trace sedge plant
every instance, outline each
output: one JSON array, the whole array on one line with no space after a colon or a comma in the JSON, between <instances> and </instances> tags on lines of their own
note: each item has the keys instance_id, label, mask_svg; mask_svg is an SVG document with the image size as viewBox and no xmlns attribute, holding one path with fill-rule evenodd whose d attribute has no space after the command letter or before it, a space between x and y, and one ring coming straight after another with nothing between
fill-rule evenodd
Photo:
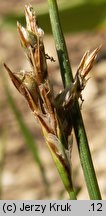
<instances>
[{"instance_id":1,"label":"sedge plant","mask_svg":"<svg viewBox=\"0 0 106 216\"><path fill-rule=\"evenodd\" d=\"M54 59L46 54L43 41L44 31L37 25L37 19L31 5L27 5L25 8L26 25L25 29L20 23L17 23L17 27L21 43L22 46L27 56L27 58L31 66L31 71L29 72L24 71L19 73L12 72L9 67L5 63L4 65L13 83L20 93L25 97L34 116L38 121L42 129L43 135L45 139L46 144L49 149L62 181L68 194L70 199L76 200L76 193L74 189L72 178L71 161L72 140L72 136L73 118L69 118L77 99L83 99L81 94L86 85L87 80L86 77L93 65L96 56L98 52L99 48L95 49L90 55L88 51L85 53L79 65L75 76L72 81L68 83L68 85L64 85L65 89L60 93L55 96L51 84L48 71L47 64L48 59L54 62ZM56 12L53 8L53 4L49 7ZM66 79L67 75L63 77L63 81ZM47 1L52 4L54 1ZM61 52L58 57L61 58ZM52 17L51 19L56 19ZM63 49L63 56L64 51ZM64 68L60 69L63 70ZM70 73L70 71L67 72Z\"/></svg>"}]
</instances>

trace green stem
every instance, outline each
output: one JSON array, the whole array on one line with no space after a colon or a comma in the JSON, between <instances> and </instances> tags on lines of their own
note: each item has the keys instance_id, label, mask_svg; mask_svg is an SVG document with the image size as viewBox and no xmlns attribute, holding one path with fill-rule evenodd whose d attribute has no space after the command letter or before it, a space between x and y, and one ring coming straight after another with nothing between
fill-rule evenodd
<instances>
[{"instance_id":1,"label":"green stem","mask_svg":"<svg viewBox=\"0 0 106 216\"><path fill-rule=\"evenodd\" d=\"M69 184L67 181L67 183L64 184L66 188L67 191L71 200L76 200L77 199L76 194L73 187L72 176L71 172L69 171L68 175L69 174L70 175ZM64 134L62 130L62 127L59 135L59 139L61 144L61 148L65 159L67 160L66 154L65 150L67 146L67 144ZM65 174L62 179L63 180L63 184L64 183L64 179L65 179L65 183L66 181L66 179ZM70 170L70 166L69 161L66 162L68 162L67 166L68 164L69 169ZM68 184L70 186L66 187Z\"/></svg>"},{"instance_id":2,"label":"green stem","mask_svg":"<svg viewBox=\"0 0 106 216\"><path fill-rule=\"evenodd\" d=\"M84 174L86 183L88 190L90 198L90 199L94 200L98 200L102 199L101 196L97 180L93 164L89 147L88 142L88 141L82 118L82 117L77 100L75 103L75 109L72 110L72 113L73 125L75 133L78 146L79 153L82 167L83 169Z\"/></svg>"},{"instance_id":3,"label":"green stem","mask_svg":"<svg viewBox=\"0 0 106 216\"><path fill-rule=\"evenodd\" d=\"M71 201L72 200L77 200L76 196L76 192L75 194L74 189L70 190L68 193Z\"/></svg>"},{"instance_id":4,"label":"green stem","mask_svg":"<svg viewBox=\"0 0 106 216\"><path fill-rule=\"evenodd\" d=\"M64 88L66 83L67 85L69 84L68 79L69 81L68 75L70 78L69 72L70 74L70 70L68 70L68 66L67 62L68 62L68 57L67 52L65 52L66 56L63 55L62 57L61 49L58 47L59 45L57 42L57 48L58 46L57 50L60 61L60 62L63 61L63 57L64 58L64 64L62 64L60 65L62 74L61 75L63 80ZM76 194L75 194L72 182L71 181L71 186L69 191L68 189L68 193L71 200L76 200L77 198L76 199ZM64 37L59 37L59 40L62 46L63 46L62 48L63 50L66 49L64 41ZM60 140L63 146L62 147L64 148L65 144L66 146L64 137L61 133L60 135ZM55 17L53 19L55 20L55 18L57 15L57 13L53 14L55 13L53 13L52 12L53 8L52 9L52 4L50 4L50 10L51 10L50 14L52 13L53 16ZM61 31L59 35L63 34L62 33L61 29L59 27L60 24L57 22L56 24L58 29ZM65 68L67 68L68 73L66 74ZM55 33L54 31L54 34L58 33L57 32L57 30L56 32L54 28ZM48 1L49 3L52 1ZM67 60L66 62L65 60L66 58ZM55 10L53 11L55 12Z\"/></svg>"},{"instance_id":5,"label":"green stem","mask_svg":"<svg viewBox=\"0 0 106 216\"><path fill-rule=\"evenodd\" d=\"M71 67L70 69L69 65L69 59L66 46L62 30L59 17L57 5L55 0L48 0L49 8L50 22L51 20L52 29L55 41L56 47L57 52L60 65L61 73L61 75L64 87L68 85L70 85L70 76L71 76L71 80L73 80L72 75L72 70L70 74Z\"/></svg>"},{"instance_id":6,"label":"green stem","mask_svg":"<svg viewBox=\"0 0 106 216\"><path fill-rule=\"evenodd\" d=\"M91 199L96 200L100 200L102 199L101 196L94 168L88 143L87 136L85 130L84 125L81 114L80 109L78 103L78 101L76 101L73 108L71 115L72 120L76 138L82 167L84 173L85 179L89 194L90 198ZM66 46L62 30L59 17L58 9L57 5L56 0L48 0L49 7L49 11L50 17L53 33L55 40L56 48L58 56L61 72L61 74L64 86L65 87L71 84L72 84L73 80L72 72L70 64Z\"/></svg>"}]
</instances>

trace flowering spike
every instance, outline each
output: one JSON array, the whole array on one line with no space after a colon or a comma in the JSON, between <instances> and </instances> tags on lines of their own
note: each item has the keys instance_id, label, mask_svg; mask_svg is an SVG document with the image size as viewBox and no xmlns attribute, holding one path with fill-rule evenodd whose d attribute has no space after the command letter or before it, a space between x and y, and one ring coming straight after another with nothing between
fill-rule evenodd
<instances>
[{"instance_id":1,"label":"flowering spike","mask_svg":"<svg viewBox=\"0 0 106 216\"><path fill-rule=\"evenodd\" d=\"M22 26L21 25L18 21L17 23L17 28L20 38L21 44L23 48L29 48L29 46L34 47L37 43L37 39L36 35L32 32L30 32Z\"/></svg>"},{"instance_id":2,"label":"flowering spike","mask_svg":"<svg viewBox=\"0 0 106 216\"><path fill-rule=\"evenodd\" d=\"M8 66L4 63L4 66L10 77L13 83L20 93L20 87L22 83L21 79L10 70Z\"/></svg>"},{"instance_id":3,"label":"flowering spike","mask_svg":"<svg viewBox=\"0 0 106 216\"><path fill-rule=\"evenodd\" d=\"M94 61L101 47L97 47L90 55L88 50L87 52L86 52L82 58L82 59L79 65L77 73L80 74L81 77L85 78L91 69L92 69Z\"/></svg>"},{"instance_id":4,"label":"flowering spike","mask_svg":"<svg viewBox=\"0 0 106 216\"><path fill-rule=\"evenodd\" d=\"M21 25L18 21L17 23L17 29L19 34L22 47L27 48L29 46L28 35L28 34L25 28L21 26Z\"/></svg>"},{"instance_id":5,"label":"flowering spike","mask_svg":"<svg viewBox=\"0 0 106 216\"><path fill-rule=\"evenodd\" d=\"M30 5L25 5L25 12L26 22L26 26L27 30L34 32L36 35L35 26L36 28L36 23L35 14L31 5L29 4Z\"/></svg>"},{"instance_id":6,"label":"flowering spike","mask_svg":"<svg viewBox=\"0 0 106 216\"><path fill-rule=\"evenodd\" d=\"M69 138L72 130L72 126L71 119L69 113L76 99L77 98L81 97L81 93L85 86L86 82L85 78L89 72L93 65L96 56L100 48L95 49L89 56L89 50L85 53L78 68L76 75L72 84L62 91L61 94L57 95L55 99L54 98L53 90L50 85L47 69L46 59L54 60L53 58L48 56L45 52L43 41L43 37L44 33L42 29L38 27L36 18L31 5L27 5L29 6L25 6L26 24L26 29L19 23L17 23L17 27L20 38L21 43L31 64L31 71L22 73L13 73L5 63L4 66L8 72L11 79L14 84L20 93L24 95L34 115L38 120L40 124L47 144L50 150L59 172L61 176L65 186L69 191L72 186L71 182L71 178L70 159L72 143L73 142L71 139L71 145L69 145Z\"/></svg>"},{"instance_id":7,"label":"flowering spike","mask_svg":"<svg viewBox=\"0 0 106 216\"><path fill-rule=\"evenodd\" d=\"M36 18L35 13L33 10L32 6L30 4L27 6L25 6L25 10L26 20L26 27L29 32L32 32L37 36L42 38L44 34L43 30L42 29L38 27Z\"/></svg>"}]
</instances>

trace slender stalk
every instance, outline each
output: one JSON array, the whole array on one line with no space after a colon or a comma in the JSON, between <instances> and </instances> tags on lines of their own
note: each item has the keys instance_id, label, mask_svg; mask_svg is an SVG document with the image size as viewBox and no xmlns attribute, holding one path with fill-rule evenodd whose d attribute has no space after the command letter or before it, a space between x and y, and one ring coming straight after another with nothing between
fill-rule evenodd
<instances>
[{"instance_id":1,"label":"slender stalk","mask_svg":"<svg viewBox=\"0 0 106 216\"><path fill-rule=\"evenodd\" d=\"M51 20L52 29L55 41L56 47L57 52L60 65L60 70L63 83L64 87L68 86L73 79L72 75L72 71L70 66L69 63L69 59L66 46L62 30L60 21L58 11L57 4L55 0L48 0L49 8L50 22ZM71 74L70 72L71 70Z\"/></svg>"},{"instance_id":2,"label":"slender stalk","mask_svg":"<svg viewBox=\"0 0 106 216\"><path fill-rule=\"evenodd\" d=\"M57 48L58 47L57 50L60 62L62 61L65 63L61 64L60 63L61 73L63 74L61 74L64 86L64 88L66 84L67 86L70 82L69 83L70 72L70 68L69 70L67 62L69 61L68 58L67 52L65 52L65 55L62 55L61 50L58 46L59 46L58 42L57 44ZM76 197L72 183L71 181L71 187L72 187L69 193L69 196L71 200L75 200L77 199ZM59 40L63 50L65 49L66 50L65 42L64 41L64 37L59 37ZM60 31L59 36L63 33L62 32L60 28L59 27L60 24L57 21L56 23L57 27L59 30ZM64 140L62 136L61 138L61 142L64 147ZM54 27L54 35L58 34L57 33L56 29ZM57 13L54 14L53 12L52 14L55 18L57 15ZM50 5L51 13L53 9L51 8L52 4ZM67 67L67 75L66 72L65 67L66 69ZM58 35L55 37L58 38ZM53 18L54 20L56 19L54 18ZM67 60L67 61L64 60L68 59ZM55 10L54 11L55 13Z\"/></svg>"},{"instance_id":3,"label":"slender stalk","mask_svg":"<svg viewBox=\"0 0 106 216\"><path fill-rule=\"evenodd\" d=\"M85 178L86 183L90 199L96 200L100 200L102 199L101 196L97 180L93 164L89 147L87 137L85 130L84 125L81 114L78 102L77 100L74 105L72 110L71 117L73 124L74 129L78 147L80 159ZM63 82L64 87L65 87L71 84L73 81L72 71L71 68L68 55L66 46L62 30L59 17L58 9L57 5L56 0L48 0L49 10L50 17L53 33L55 40L56 48L58 56L61 72L61 74Z\"/></svg>"}]
</instances>

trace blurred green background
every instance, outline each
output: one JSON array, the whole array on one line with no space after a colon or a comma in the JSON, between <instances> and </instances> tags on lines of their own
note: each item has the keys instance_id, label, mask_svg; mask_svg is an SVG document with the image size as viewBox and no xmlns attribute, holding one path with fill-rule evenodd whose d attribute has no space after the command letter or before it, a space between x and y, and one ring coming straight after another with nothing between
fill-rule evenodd
<instances>
[{"instance_id":1,"label":"blurred green background","mask_svg":"<svg viewBox=\"0 0 106 216\"><path fill-rule=\"evenodd\" d=\"M63 27L63 31L66 33L73 32L77 32L86 30L90 30L99 27L105 27L106 23L106 0L71 0L67 1L63 0L59 0L58 3L59 5L61 22ZM3 27L10 27L15 28L16 23L17 19L22 23L25 23L25 21L22 8L20 7L18 11L15 7L15 12L12 8L8 11L6 7L5 11L6 10L4 14L1 19L0 26ZM37 12L36 11L39 21L39 22L46 33L51 33L51 29L49 17L48 13L48 9L46 1L38 1L39 3L34 8ZM21 6L21 1L20 0L20 4Z\"/></svg>"}]
</instances>

